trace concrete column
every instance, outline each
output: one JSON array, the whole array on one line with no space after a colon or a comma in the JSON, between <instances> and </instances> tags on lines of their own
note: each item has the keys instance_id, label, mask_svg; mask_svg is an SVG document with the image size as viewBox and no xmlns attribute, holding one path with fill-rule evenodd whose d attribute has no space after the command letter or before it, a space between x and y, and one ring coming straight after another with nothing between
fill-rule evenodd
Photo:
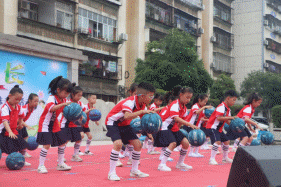
<instances>
[{"instance_id":1,"label":"concrete column","mask_svg":"<svg viewBox=\"0 0 281 187\"><path fill-rule=\"evenodd\" d=\"M0 0L0 33L8 34L12 35L16 35L17 33L17 26L18 8L18 0Z\"/></svg>"},{"instance_id":2,"label":"concrete column","mask_svg":"<svg viewBox=\"0 0 281 187\"><path fill-rule=\"evenodd\" d=\"M204 30L204 33L201 38L202 38L202 56L204 63L205 68L212 76L213 74L210 68L210 65L213 61L213 43L210 42L211 35L212 37L213 35L213 4L214 4L213 0L204 0L203 3L205 5L205 9L202 13L202 17L205 19L202 19L202 26Z\"/></svg>"},{"instance_id":3,"label":"concrete column","mask_svg":"<svg viewBox=\"0 0 281 187\"><path fill-rule=\"evenodd\" d=\"M68 64L67 78L72 82L76 82L77 86L78 84L78 73L79 61L77 60L71 59L73 60L69 63Z\"/></svg>"}]
</instances>

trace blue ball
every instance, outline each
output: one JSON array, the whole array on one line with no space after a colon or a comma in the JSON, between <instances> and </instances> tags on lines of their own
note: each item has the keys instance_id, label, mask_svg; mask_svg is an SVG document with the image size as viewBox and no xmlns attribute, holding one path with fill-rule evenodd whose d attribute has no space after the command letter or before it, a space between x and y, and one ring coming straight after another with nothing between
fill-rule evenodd
<instances>
[{"instance_id":1,"label":"blue ball","mask_svg":"<svg viewBox=\"0 0 281 187\"><path fill-rule=\"evenodd\" d=\"M150 134L154 134L156 133L161 129L162 125L162 120L160 116L156 113L148 113L150 114L145 114L141 119L141 124L144 132L145 130L145 132Z\"/></svg>"},{"instance_id":2,"label":"blue ball","mask_svg":"<svg viewBox=\"0 0 281 187\"><path fill-rule=\"evenodd\" d=\"M274 141L274 135L270 132L265 132L267 133L263 133L261 136L261 142L267 145L269 145L273 143Z\"/></svg>"},{"instance_id":3,"label":"blue ball","mask_svg":"<svg viewBox=\"0 0 281 187\"><path fill-rule=\"evenodd\" d=\"M232 131L232 132L237 133L238 133L242 132L245 128L245 123L242 119L238 118L236 118L232 120L231 119L230 128Z\"/></svg>"},{"instance_id":4,"label":"blue ball","mask_svg":"<svg viewBox=\"0 0 281 187\"><path fill-rule=\"evenodd\" d=\"M226 123L225 122L224 127L225 131L228 132L229 132L230 128L230 126Z\"/></svg>"},{"instance_id":5,"label":"blue ball","mask_svg":"<svg viewBox=\"0 0 281 187\"><path fill-rule=\"evenodd\" d=\"M72 103L64 107L63 112L64 117L69 121L73 122L79 119L80 118L81 118L82 113L82 109L80 105L76 103Z\"/></svg>"},{"instance_id":6,"label":"blue ball","mask_svg":"<svg viewBox=\"0 0 281 187\"><path fill-rule=\"evenodd\" d=\"M139 139L142 143L146 138L146 137L147 136L143 135L139 137Z\"/></svg>"},{"instance_id":7,"label":"blue ball","mask_svg":"<svg viewBox=\"0 0 281 187\"><path fill-rule=\"evenodd\" d=\"M6 159L6 166L11 170L19 170L23 167L25 163L25 159L23 155L17 152L12 152L14 153L9 154Z\"/></svg>"},{"instance_id":8,"label":"blue ball","mask_svg":"<svg viewBox=\"0 0 281 187\"><path fill-rule=\"evenodd\" d=\"M205 134L202 130L198 129L193 129L195 130L190 131L188 135L188 139L191 145L195 146L199 146L203 145L206 139L206 135Z\"/></svg>"},{"instance_id":9,"label":"blue ball","mask_svg":"<svg viewBox=\"0 0 281 187\"><path fill-rule=\"evenodd\" d=\"M205 111L204 112L206 117L209 118L210 118L210 117L215 110L215 108L213 107L210 109L205 109Z\"/></svg>"},{"instance_id":10,"label":"blue ball","mask_svg":"<svg viewBox=\"0 0 281 187\"><path fill-rule=\"evenodd\" d=\"M184 129L180 129L180 130L187 139L188 139L188 132Z\"/></svg>"},{"instance_id":11,"label":"blue ball","mask_svg":"<svg viewBox=\"0 0 281 187\"><path fill-rule=\"evenodd\" d=\"M143 131L140 118L136 118L134 119L130 122L130 126L132 127L135 133L142 133Z\"/></svg>"},{"instance_id":12,"label":"blue ball","mask_svg":"<svg viewBox=\"0 0 281 187\"><path fill-rule=\"evenodd\" d=\"M99 110L95 109L94 109L89 112L89 116L90 120L95 121L99 121L101 118L101 112Z\"/></svg>"},{"instance_id":13,"label":"blue ball","mask_svg":"<svg viewBox=\"0 0 281 187\"><path fill-rule=\"evenodd\" d=\"M84 125L87 121L87 116L85 112L82 112L82 114L81 118L74 122L74 124L75 124L80 127L83 127Z\"/></svg>"},{"instance_id":14,"label":"blue ball","mask_svg":"<svg viewBox=\"0 0 281 187\"><path fill-rule=\"evenodd\" d=\"M261 145L261 142L257 139L253 139L252 143L251 141L251 146L256 146Z\"/></svg>"},{"instance_id":15,"label":"blue ball","mask_svg":"<svg viewBox=\"0 0 281 187\"><path fill-rule=\"evenodd\" d=\"M39 146L37 142L36 143L36 138L34 136L30 136L29 138L28 136L27 143L27 149L30 150L36 150L38 147Z\"/></svg>"}]
</instances>

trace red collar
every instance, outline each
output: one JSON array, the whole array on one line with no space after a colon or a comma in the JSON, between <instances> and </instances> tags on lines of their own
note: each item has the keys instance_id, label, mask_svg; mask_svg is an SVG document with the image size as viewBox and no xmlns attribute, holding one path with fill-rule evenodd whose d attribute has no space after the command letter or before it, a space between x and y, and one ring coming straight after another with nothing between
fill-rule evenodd
<instances>
[{"instance_id":1,"label":"red collar","mask_svg":"<svg viewBox=\"0 0 281 187\"><path fill-rule=\"evenodd\" d=\"M54 95L55 98L58 104L64 103L63 102L64 100L61 101L58 97L57 95Z\"/></svg>"},{"instance_id":2,"label":"red collar","mask_svg":"<svg viewBox=\"0 0 281 187\"><path fill-rule=\"evenodd\" d=\"M18 106L17 104L15 108L14 108L10 105L8 101L6 103L12 112L13 111L18 110Z\"/></svg>"},{"instance_id":3,"label":"red collar","mask_svg":"<svg viewBox=\"0 0 281 187\"><path fill-rule=\"evenodd\" d=\"M222 102L227 109L227 110L231 110L230 109L225 103L226 102Z\"/></svg>"}]
</instances>

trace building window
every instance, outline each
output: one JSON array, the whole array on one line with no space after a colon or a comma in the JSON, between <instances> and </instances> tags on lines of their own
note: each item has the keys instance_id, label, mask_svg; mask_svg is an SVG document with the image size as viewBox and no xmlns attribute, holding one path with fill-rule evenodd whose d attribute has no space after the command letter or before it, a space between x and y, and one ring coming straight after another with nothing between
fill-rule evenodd
<instances>
[{"instance_id":1,"label":"building window","mask_svg":"<svg viewBox=\"0 0 281 187\"><path fill-rule=\"evenodd\" d=\"M197 20L193 20L189 18L181 16L176 14L174 19L175 27L183 30L187 32L192 34L196 34L197 32Z\"/></svg>"},{"instance_id":2,"label":"building window","mask_svg":"<svg viewBox=\"0 0 281 187\"><path fill-rule=\"evenodd\" d=\"M267 49L272 50L272 51L277 53L280 54L281 54L281 44L269 38L267 38L268 43L267 48Z\"/></svg>"},{"instance_id":3,"label":"building window","mask_svg":"<svg viewBox=\"0 0 281 187\"><path fill-rule=\"evenodd\" d=\"M165 24L169 25L173 24L171 22L171 12L168 10L163 9L165 8L158 7L158 6L148 2L146 2L146 17L148 17Z\"/></svg>"},{"instance_id":4,"label":"building window","mask_svg":"<svg viewBox=\"0 0 281 187\"><path fill-rule=\"evenodd\" d=\"M232 49L233 47L233 39L230 34L222 33L221 33L214 31L214 35L216 38L216 43L215 41L216 46L224 49Z\"/></svg>"},{"instance_id":5,"label":"building window","mask_svg":"<svg viewBox=\"0 0 281 187\"><path fill-rule=\"evenodd\" d=\"M73 10L71 5L68 5L60 2L56 2L56 26L59 27L70 30L72 30L73 26Z\"/></svg>"},{"instance_id":6,"label":"building window","mask_svg":"<svg viewBox=\"0 0 281 187\"><path fill-rule=\"evenodd\" d=\"M31 19L37 21L38 19L38 4L34 3L34 2L23 0L21 0L19 4L19 16L25 18Z\"/></svg>"},{"instance_id":7,"label":"building window","mask_svg":"<svg viewBox=\"0 0 281 187\"><path fill-rule=\"evenodd\" d=\"M78 27L80 31L81 32L85 33L89 33L92 37L101 39L109 41L114 41L116 40L117 32L117 20L92 12L81 8L79 8L79 18L78 23L79 21Z\"/></svg>"},{"instance_id":8,"label":"building window","mask_svg":"<svg viewBox=\"0 0 281 187\"><path fill-rule=\"evenodd\" d=\"M231 23L231 10L229 9L227 9L217 4L215 4L214 7L214 17L218 18L224 21Z\"/></svg>"},{"instance_id":9,"label":"building window","mask_svg":"<svg viewBox=\"0 0 281 187\"><path fill-rule=\"evenodd\" d=\"M213 54L213 60L214 66L216 71L220 71L228 73L232 73L232 60L233 58L229 56L225 55L221 53L216 52L214 53Z\"/></svg>"}]
</instances>

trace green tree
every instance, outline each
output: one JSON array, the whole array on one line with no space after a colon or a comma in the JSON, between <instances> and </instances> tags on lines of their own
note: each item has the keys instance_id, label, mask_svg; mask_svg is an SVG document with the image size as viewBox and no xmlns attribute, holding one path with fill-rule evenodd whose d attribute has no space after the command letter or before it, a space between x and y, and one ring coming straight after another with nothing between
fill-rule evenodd
<instances>
[{"instance_id":1,"label":"green tree","mask_svg":"<svg viewBox=\"0 0 281 187\"><path fill-rule=\"evenodd\" d=\"M185 32L180 31L177 29L172 29L166 37L159 41L150 42L147 47L148 49L145 60L138 59L136 69L136 76L135 81L138 82L144 81L149 82L157 88L169 91L176 85L188 86L193 88L196 93L206 93L212 84L212 79L209 74L205 69L202 60L199 60L196 50L195 41L193 37L189 34Z\"/></svg>"},{"instance_id":2,"label":"green tree","mask_svg":"<svg viewBox=\"0 0 281 187\"><path fill-rule=\"evenodd\" d=\"M276 105L280 105L281 103L281 77L279 74L275 74L270 72L266 72L256 71L249 74L248 75L246 79L242 82L241 87L241 96L245 98L246 98L248 94L255 92L259 93L262 96L263 100L260 107L262 110L266 111L268 119L270 120L271 118L270 113L270 109Z\"/></svg>"},{"instance_id":3,"label":"green tree","mask_svg":"<svg viewBox=\"0 0 281 187\"><path fill-rule=\"evenodd\" d=\"M228 76L224 74L222 74L216 79L218 80L215 80L213 85L212 86L210 90L210 98L214 99L218 99L219 100L223 97L225 92L232 89L232 90L236 90L235 89L234 81Z\"/></svg>"}]
</instances>

